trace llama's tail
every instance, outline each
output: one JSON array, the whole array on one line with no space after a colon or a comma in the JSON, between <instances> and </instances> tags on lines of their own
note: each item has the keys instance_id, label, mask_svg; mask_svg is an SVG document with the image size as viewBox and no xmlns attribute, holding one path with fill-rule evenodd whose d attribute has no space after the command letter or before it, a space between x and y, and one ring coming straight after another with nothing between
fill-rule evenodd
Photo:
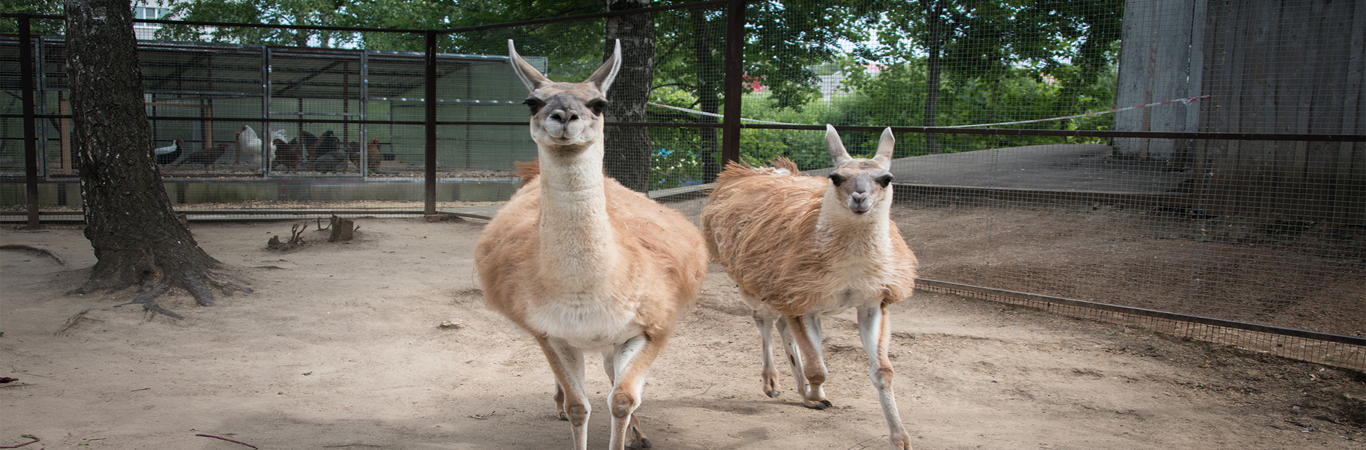
<instances>
[{"instance_id":1,"label":"llama's tail","mask_svg":"<svg viewBox=\"0 0 1366 450\"><path fill-rule=\"evenodd\" d=\"M777 156L770 167L754 167L742 161L733 161L728 163L724 171L718 176L717 181L718 186L744 178L754 176L774 175L783 176L796 176L801 175L801 171L796 164L786 157Z\"/></svg>"},{"instance_id":2,"label":"llama's tail","mask_svg":"<svg viewBox=\"0 0 1366 450\"><path fill-rule=\"evenodd\" d=\"M789 175L799 175L801 172L797 165L792 161L786 157L782 156L778 156L772 163L773 168L779 173L783 173L784 171Z\"/></svg>"}]
</instances>

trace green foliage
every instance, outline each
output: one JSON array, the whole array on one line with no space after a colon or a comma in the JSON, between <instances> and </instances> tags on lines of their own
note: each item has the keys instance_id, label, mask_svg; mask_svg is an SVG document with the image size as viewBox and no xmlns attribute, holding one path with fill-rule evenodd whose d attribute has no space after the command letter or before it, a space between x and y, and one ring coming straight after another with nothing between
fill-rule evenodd
<instances>
[{"instance_id":1,"label":"green foliage","mask_svg":"<svg viewBox=\"0 0 1366 450\"><path fill-rule=\"evenodd\" d=\"M1114 72L1112 68L1088 85L1070 86L1063 79L1041 76L1031 68L1008 69L1001 77L991 80L969 78L943 84L936 122L939 126L951 126L1038 119L1081 114L1109 109L1113 103ZM853 90L828 101L813 101L800 110L776 108L766 92L746 95L744 110L745 118L806 125L835 124L845 126L919 126L925 109L926 62L922 57L884 68L877 72L847 60L844 84ZM741 139L742 159L752 164L765 164L777 156L789 157L804 170L830 166L824 144L822 132L756 129L744 131ZM938 134L942 151L954 152L1050 143L1100 143L1103 139L964 134ZM1060 121L998 127L1075 130L1103 130L1109 127L1112 116L1101 115ZM871 154L876 150L878 133L841 133L851 154ZM895 158L926 154L925 136L920 134L900 134ZM1057 70L1081 70L1064 65Z\"/></svg>"},{"instance_id":2,"label":"green foliage","mask_svg":"<svg viewBox=\"0 0 1366 450\"><path fill-rule=\"evenodd\" d=\"M760 129L742 130L740 145L742 161L754 165L767 165L779 155L791 160L803 170L830 167L830 159L823 140L823 131ZM833 121L832 107L827 101L815 101L800 109L786 109L775 107L779 102L773 100L766 91L745 96L742 107L746 118L775 122L802 124L845 123Z\"/></svg>"},{"instance_id":3,"label":"green foliage","mask_svg":"<svg viewBox=\"0 0 1366 450\"><path fill-rule=\"evenodd\" d=\"M0 11L7 13L25 13L37 15L63 15L63 2L59 0L0 0ZM30 28L33 33L39 35L52 35L61 34L64 24L61 20L30 20ZM18 18L2 18L0 22L0 34L11 35L18 34Z\"/></svg>"},{"instance_id":4,"label":"green foliage","mask_svg":"<svg viewBox=\"0 0 1366 450\"><path fill-rule=\"evenodd\" d=\"M336 26L346 23L349 10L346 3L340 0L198 0L189 2L175 2L168 18L192 21L205 21L253 24L318 26ZM238 27L215 27L206 33L200 26L168 25L157 31L157 38L167 40L219 42L224 43L285 45L300 47L315 46L326 48L355 43L358 37L353 33L319 30L296 30Z\"/></svg>"}]
</instances>

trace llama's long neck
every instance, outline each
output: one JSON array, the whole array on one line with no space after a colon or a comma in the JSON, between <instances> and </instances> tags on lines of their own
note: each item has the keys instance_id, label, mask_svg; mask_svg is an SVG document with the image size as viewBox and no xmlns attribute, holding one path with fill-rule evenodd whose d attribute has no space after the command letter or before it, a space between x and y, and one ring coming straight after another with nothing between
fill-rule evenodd
<instances>
[{"instance_id":1,"label":"llama's long neck","mask_svg":"<svg viewBox=\"0 0 1366 450\"><path fill-rule=\"evenodd\" d=\"M861 265L880 262L890 254L890 217L891 195L890 188L885 194L873 207L869 212L862 215L853 214L840 196L836 195L833 189L828 189L823 200L816 228L816 243L824 253L837 259L833 264Z\"/></svg>"},{"instance_id":2,"label":"llama's long neck","mask_svg":"<svg viewBox=\"0 0 1366 450\"><path fill-rule=\"evenodd\" d=\"M540 149L541 176L540 262L542 274L557 281L557 286L568 292L590 292L599 290L606 287L605 274L611 273L617 256L613 242L613 233L608 216L602 165L603 144L599 141L588 144L588 148L581 152L568 154Z\"/></svg>"}]
</instances>

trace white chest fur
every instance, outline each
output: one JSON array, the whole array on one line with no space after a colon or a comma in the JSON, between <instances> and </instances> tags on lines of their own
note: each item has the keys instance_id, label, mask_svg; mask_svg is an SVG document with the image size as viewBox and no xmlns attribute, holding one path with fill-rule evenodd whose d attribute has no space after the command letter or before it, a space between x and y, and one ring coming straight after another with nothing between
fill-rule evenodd
<instances>
[{"instance_id":1,"label":"white chest fur","mask_svg":"<svg viewBox=\"0 0 1366 450\"><path fill-rule=\"evenodd\" d=\"M643 331L636 321L635 312L625 308L612 308L615 303L611 298L601 298L599 294L577 293L554 299L530 310L528 317L530 325L539 331L551 336L563 339L576 347L587 350L611 347L639 334Z\"/></svg>"}]
</instances>

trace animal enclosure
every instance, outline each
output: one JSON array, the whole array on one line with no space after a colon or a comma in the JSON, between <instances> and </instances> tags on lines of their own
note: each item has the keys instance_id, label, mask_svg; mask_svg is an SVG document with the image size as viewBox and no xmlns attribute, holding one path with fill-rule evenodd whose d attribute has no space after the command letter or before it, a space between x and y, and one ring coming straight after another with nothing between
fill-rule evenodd
<instances>
[{"instance_id":1,"label":"animal enclosure","mask_svg":"<svg viewBox=\"0 0 1366 450\"><path fill-rule=\"evenodd\" d=\"M954 2L739 2L665 3L650 12L656 62L639 112L609 112L607 172L694 216L726 159L762 164L782 155L816 176L830 169L821 138L826 122L839 128L852 155L871 155L882 127L892 127L898 140L892 165L900 228L923 263L921 287L1136 323L1160 330L1361 370L1366 367L1366 103L1366 1L1125 1L1092 0L1058 5L959 4ZM526 131L525 95L500 48L512 37L551 78L582 79L601 62L609 22L626 16L597 10L582 17L435 30L325 30L350 36L346 49L263 41L225 23L217 31L166 36L198 41L143 40L140 58L157 148L183 138L185 153L161 169L172 200L185 210L233 214L270 205L340 209L376 200L405 211L453 211L458 202L501 202L516 189L511 164L535 155ZM0 196L12 222L31 212L52 219L79 208L79 193L64 145L62 38L36 35L0 37ZM307 132L319 139L330 130L342 157L322 171L316 149L294 166L266 141L283 129L287 146ZM237 138L245 124L258 134L260 165L222 160L242 153ZM956 222L956 236L914 236L915 223L928 219ZM27 142L34 143L36 198L25 194ZM59 17L4 18L59 32ZM212 164L188 164L194 153L229 145ZM23 130L23 95L35 98L32 134ZM28 93L21 75L26 62L34 73ZM32 59L20 59L20 42L28 42Z\"/></svg>"}]
</instances>

